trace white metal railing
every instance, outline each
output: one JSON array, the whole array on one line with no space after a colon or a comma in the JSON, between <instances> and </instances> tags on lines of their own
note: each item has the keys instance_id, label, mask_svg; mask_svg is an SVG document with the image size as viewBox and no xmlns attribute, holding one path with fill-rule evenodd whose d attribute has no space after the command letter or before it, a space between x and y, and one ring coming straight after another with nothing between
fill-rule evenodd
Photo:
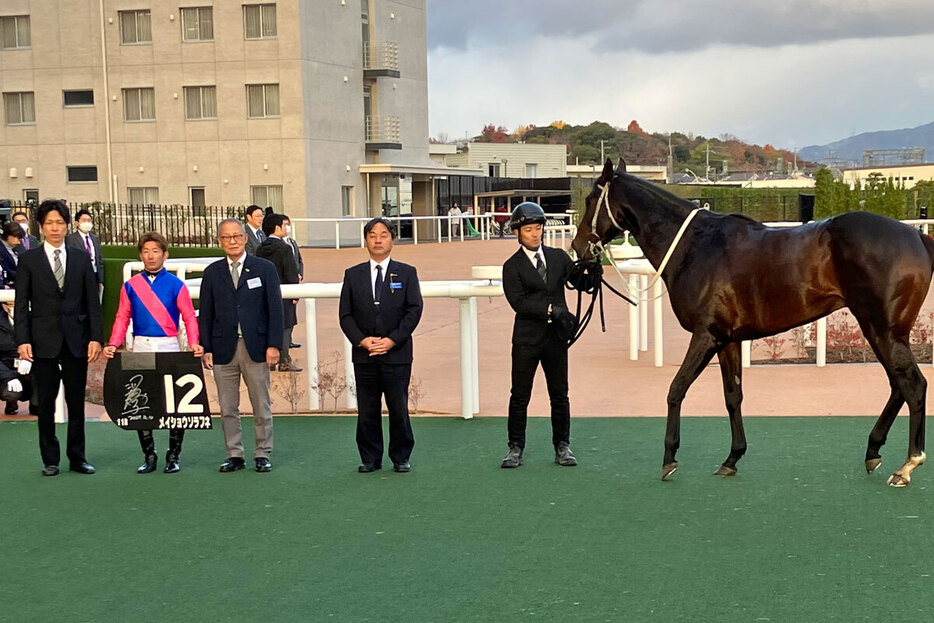
<instances>
[{"instance_id":1,"label":"white metal railing","mask_svg":"<svg viewBox=\"0 0 934 623\"><path fill-rule=\"evenodd\" d=\"M373 42L365 41L363 46L364 64L364 69L386 69L396 71L399 69L398 55L398 43L391 41L381 41Z\"/></svg>"},{"instance_id":2,"label":"white metal railing","mask_svg":"<svg viewBox=\"0 0 934 623\"><path fill-rule=\"evenodd\" d=\"M365 138L366 142L377 143L401 143L401 125L399 116L389 115L366 115L366 131Z\"/></svg>"},{"instance_id":3,"label":"white metal railing","mask_svg":"<svg viewBox=\"0 0 934 623\"><path fill-rule=\"evenodd\" d=\"M491 239L492 217L488 214L475 215L467 213L456 216L439 215L425 216L393 216L381 217L391 222L397 223L397 239L403 222L412 222L412 238L414 245L428 241L444 242L445 238L449 242L456 239L461 241L472 236L487 240ZM371 217L354 217L332 218L311 217L307 218L291 218L292 223L320 224L333 226L334 248L341 249L342 239L348 228L352 229L354 238L358 240L360 248L365 247L365 236L362 230ZM429 232L420 234L418 223L430 223ZM447 229L443 226L444 221L448 223ZM306 231L306 238L310 237Z\"/></svg>"}]
</instances>

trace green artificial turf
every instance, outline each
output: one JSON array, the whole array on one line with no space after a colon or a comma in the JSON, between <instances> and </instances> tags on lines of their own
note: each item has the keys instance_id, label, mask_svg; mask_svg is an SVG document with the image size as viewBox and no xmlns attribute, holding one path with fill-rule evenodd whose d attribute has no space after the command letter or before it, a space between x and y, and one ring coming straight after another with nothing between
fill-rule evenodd
<instances>
[{"instance_id":1,"label":"green artificial turf","mask_svg":"<svg viewBox=\"0 0 934 623\"><path fill-rule=\"evenodd\" d=\"M272 474L216 472L224 454L220 430L189 432L179 474L151 474L134 473L141 458L135 436L108 423L88 423L88 457L99 473L41 478L34 422L0 423L0 621L249 621L794 621L925 620L932 615L932 489L934 465L919 468L908 490L885 487L885 479L906 455L905 417L896 422L879 473L867 477L862 461L871 418L746 418L749 451L734 479L710 475L729 451L729 427L725 418L686 418L682 423L681 467L671 483L660 482L664 419L575 419L572 444L581 466L563 469L553 464L548 419L530 419L525 466L509 471L498 468L505 449L505 419L416 419L412 473L379 472L358 475L353 418L277 418ZM165 451L166 433L157 433L157 448Z\"/></svg>"}]
</instances>

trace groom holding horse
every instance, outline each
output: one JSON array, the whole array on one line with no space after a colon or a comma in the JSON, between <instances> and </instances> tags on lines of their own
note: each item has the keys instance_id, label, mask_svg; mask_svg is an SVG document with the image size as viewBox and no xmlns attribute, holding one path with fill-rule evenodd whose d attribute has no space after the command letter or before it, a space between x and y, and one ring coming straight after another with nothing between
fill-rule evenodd
<instances>
[{"instance_id":1,"label":"groom holding horse","mask_svg":"<svg viewBox=\"0 0 934 623\"><path fill-rule=\"evenodd\" d=\"M520 248L503 265L503 289L508 302L516 314L512 339L511 393L508 410L508 452L501 464L501 468L518 468L523 462L527 414L535 372L540 362L544 372L550 400L555 463L562 466L576 466L577 462L569 447L570 411L568 396L568 341L573 335L567 335L569 313L565 300L564 285L572 260L563 250L542 246L543 229L546 221L545 212L535 202L522 202L514 210L508 225L517 233Z\"/></svg>"}]
</instances>

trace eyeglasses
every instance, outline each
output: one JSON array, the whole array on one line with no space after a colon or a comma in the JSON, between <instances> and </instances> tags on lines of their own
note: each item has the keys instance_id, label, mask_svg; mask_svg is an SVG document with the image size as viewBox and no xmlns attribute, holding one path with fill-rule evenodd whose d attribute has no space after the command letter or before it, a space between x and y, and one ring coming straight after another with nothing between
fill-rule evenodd
<instances>
[{"instance_id":1,"label":"eyeglasses","mask_svg":"<svg viewBox=\"0 0 934 623\"><path fill-rule=\"evenodd\" d=\"M240 233L242 234L226 235L218 236L219 241L225 243L237 241L243 238L244 234Z\"/></svg>"}]
</instances>

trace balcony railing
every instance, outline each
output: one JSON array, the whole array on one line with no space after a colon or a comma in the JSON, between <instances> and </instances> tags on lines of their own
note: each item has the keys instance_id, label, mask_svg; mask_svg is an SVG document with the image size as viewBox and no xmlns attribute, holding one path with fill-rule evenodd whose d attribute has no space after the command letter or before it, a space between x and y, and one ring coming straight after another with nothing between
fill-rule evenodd
<instances>
[{"instance_id":1,"label":"balcony railing","mask_svg":"<svg viewBox=\"0 0 934 623\"><path fill-rule=\"evenodd\" d=\"M398 46L396 42L388 41L379 41L375 42L364 42L364 68L366 77L377 77L381 76L396 77L400 77L398 57Z\"/></svg>"},{"instance_id":2,"label":"balcony railing","mask_svg":"<svg viewBox=\"0 0 934 623\"><path fill-rule=\"evenodd\" d=\"M378 149L401 149L401 143L400 120L398 116L384 115L370 115L366 117L366 142L368 147Z\"/></svg>"}]
</instances>

